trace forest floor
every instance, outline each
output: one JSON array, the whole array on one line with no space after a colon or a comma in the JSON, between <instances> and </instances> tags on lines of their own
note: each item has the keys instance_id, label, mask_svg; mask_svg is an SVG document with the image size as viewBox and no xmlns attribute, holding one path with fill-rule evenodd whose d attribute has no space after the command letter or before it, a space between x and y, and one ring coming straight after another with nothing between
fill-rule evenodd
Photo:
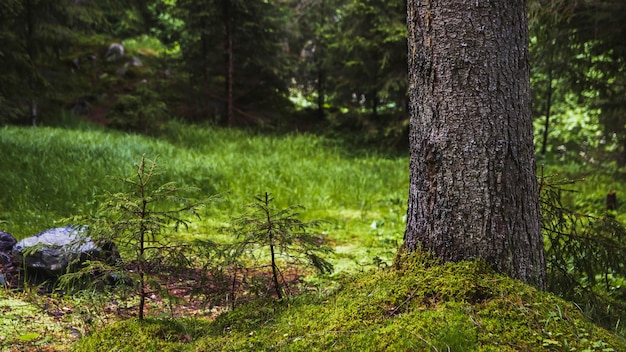
<instances>
[{"instance_id":1,"label":"forest floor","mask_svg":"<svg viewBox=\"0 0 626 352\"><path fill-rule=\"evenodd\" d=\"M47 292L44 285L34 286L17 282L15 278L0 293L0 311L5 315L0 320L0 346L3 351L64 351L68 345L106 325L119 321L137 317L139 313L138 292L124 292L120 289L117 294L101 292L82 292L76 295L66 295L60 292ZM146 295L145 317L170 319L181 318L198 318L211 321L222 313L260 297L276 297L270 271L264 270L241 272L227 270L221 280L212 279L210 274L199 268L180 269L160 268L158 273L153 273L158 283L157 288ZM285 283L285 291L292 295L300 294L302 286L302 273L295 270L280 273ZM264 292L251 285L251 281L265 283Z\"/></svg>"}]
</instances>

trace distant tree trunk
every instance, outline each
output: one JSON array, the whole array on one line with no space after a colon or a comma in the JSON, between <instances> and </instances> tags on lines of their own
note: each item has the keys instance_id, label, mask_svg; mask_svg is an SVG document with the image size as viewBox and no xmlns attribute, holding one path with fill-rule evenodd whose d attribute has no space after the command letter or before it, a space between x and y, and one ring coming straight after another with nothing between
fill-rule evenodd
<instances>
[{"instance_id":1,"label":"distant tree trunk","mask_svg":"<svg viewBox=\"0 0 626 352\"><path fill-rule=\"evenodd\" d=\"M318 111L318 119L323 120L325 116L324 106L325 104L325 93L324 89L325 79L325 74L323 70L321 62L321 58L317 58L317 91L318 95L317 99Z\"/></svg>"},{"instance_id":2,"label":"distant tree trunk","mask_svg":"<svg viewBox=\"0 0 626 352\"><path fill-rule=\"evenodd\" d=\"M209 117L213 97L212 97L210 77L209 70L209 61L208 59L210 50L209 49L209 43L210 39L207 33L207 25L206 22L200 36L200 47L201 69L198 70L201 76L200 81L202 89L201 91L204 92L205 99L203 99L205 103L204 109ZM194 84L191 81L190 84Z\"/></svg>"},{"instance_id":3,"label":"distant tree trunk","mask_svg":"<svg viewBox=\"0 0 626 352\"><path fill-rule=\"evenodd\" d=\"M27 31L26 36L26 46L29 62L31 66L31 70L35 71L36 69L37 54L36 39L36 16L34 13L34 4L29 0L25 1ZM29 104L30 104L29 115L30 122L33 126L37 126L37 118L38 114L37 103L36 72L30 72L29 85L31 97Z\"/></svg>"},{"instance_id":4,"label":"distant tree trunk","mask_svg":"<svg viewBox=\"0 0 626 352\"><path fill-rule=\"evenodd\" d=\"M141 17L141 21L144 27L145 34L149 34L153 28L157 27L158 23L150 9L150 1L139 0L139 1L135 0L134 5L139 11Z\"/></svg>"},{"instance_id":5,"label":"distant tree trunk","mask_svg":"<svg viewBox=\"0 0 626 352\"><path fill-rule=\"evenodd\" d=\"M375 119L379 118L378 117L379 103L378 95L378 91L375 87L370 94L371 101L371 105L372 117Z\"/></svg>"},{"instance_id":6,"label":"distant tree trunk","mask_svg":"<svg viewBox=\"0 0 626 352\"><path fill-rule=\"evenodd\" d=\"M543 240L541 232L531 116L527 34L526 2L522 0L497 1L479 0L408 0L410 128L410 186L404 247L410 251L422 246L447 262L482 258L499 271L541 288L545 287L545 266Z\"/></svg>"},{"instance_id":7,"label":"distant tree trunk","mask_svg":"<svg viewBox=\"0 0 626 352\"><path fill-rule=\"evenodd\" d=\"M314 61L317 75L317 83L316 87L317 93L318 119L321 121L325 119L325 106L326 102L325 97L326 76L327 74L325 64L327 52L326 47L327 40L323 34L316 33L314 57ZM319 10L316 10L315 22L322 27L326 26L329 20L327 14L327 5L325 0L319 0Z\"/></svg>"},{"instance_id":8,"label":"distant tree trunk","mask_svg":"<svg viewBox=\"0 0 626 352\"><path fill-rule=\"evenodd\" d=\"M617 160L617 163L619 167L623 167L626 166L626 137L623 136L626 135L623 130L621 134L622 136L621 138L622 148L621 154L618 156Z\"/></svg>"},{"instance_id":9,"label":"distant tree trunk","mask_svg":"<svg viewBox=\"0 0 626 352\"><path fill-rule=\"evenodd\" d=\"M30 102L30 117L33 127L36 127L37 125L37 115L38 117L37 108L37 101L34 97ZM34 85L31 84L31 88L34 92Z\"/></svg>"},{"instance_id":10,"label":"distant tree trunk","mask_svg":"<svg viewBox=\"0 0 626 352\"><path fill-rule=\"evenodd\" d=\"M551 48L549 61L548 68L548 84L546 96L545 109L545 119L544 124L543 137L541 149L541 155L545 155L547 151L548 140L550 124L552 102L553 92L553 86L552 82L553 78L553 58L554 48Z\"/></svg>"},{"instance_id":11,"label":"distant tree trunk","mask_svg":"<svg viewBox=\"0 0 626 352\"><path fill-rule=\"evenodd\" d=\"M606 200L606 210L609 211L613 211L617 210L618 205L617 203L616 190L613 190L607 195Z\"/></svg>"},{"instance_id":12,"label":"distant tree trunk","mask_svg":"<svg viewBox=\"0 0 626 352\"><path fill-rule=\"evenodd\" d=\"M228 126L233 126L235 122L234 119L233 85L234 70L233 47L233 21L232 4L230 0L226 0L224 3L225 36L225 82L226 104L226 118Z\"/></svg>"},{"instance_id":13,"label":"distant tree trunk","mask_svg":"<svg viewBox=\"0 0 626 352\"><path fill-rule=\"evenodd\" d=\"M543 136L541 150L541 155L545 155L547 151L548 140L550 124L551 113L552 99L553 92L552 79L552 68L549 68L548 83L548 90L546 94L545 118L544 125Z\"/></svg>"}]
</instances>

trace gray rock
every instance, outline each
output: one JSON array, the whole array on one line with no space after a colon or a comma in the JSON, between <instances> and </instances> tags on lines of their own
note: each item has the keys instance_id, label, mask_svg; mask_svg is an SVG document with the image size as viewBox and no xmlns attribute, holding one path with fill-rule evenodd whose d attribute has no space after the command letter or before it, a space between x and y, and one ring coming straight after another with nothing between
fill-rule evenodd
<instances>
[{"instance_id":1,"label":"gray rock","mask_svg":"<svg viewBox=\"0 0 626 352\"><path fill-rule=\"evenodd\" d=\"M80 68L80 59L78 58L73 58L70 63L72 68L72 69L79 70Z\"/></svg>"},{"instance_id":2,"label":"gray rock","mask_svg":"<svg viewBox=\"0 0 626 352\"><path fill-rule=\"evenodd\" d=\"M10 251L17 242L17 240L10 234L6 232L0 231L0 251L5 252L6 252Z\"/></svg>"},{"instance_id":3,"label":"gray rock","mask_svg":"<svg viewBox=\"0 0 626 352\"><path fill-rule=\"evenodd\" d=\"M9 282L11 281L14 276L15 268L13 264L13 260L9 254L14 246L17 242L15 238L10 234L6 232L0 231L0 287L8 287Z\"/></svg>"},{"instance_id":4,"label":"gray rock","mask_svg":"<svg viewBox=\"0 0 626 352\"><path fill-rule=\"evenodd\" d=\"M104 59L108 61L115 61L119 60L124 57L124 54L125 50L123 45L119 43L112 43L108 48L104 56Z\"/></svg>"},{"instance_id":5,"label":"gray rock","mask_svg":"<svg viewBox=\"0 0 626 352\"><path fill-rule=\"evenodd\" d=\"M50 229L34 236L23 239L15 244L12 251L15 266L23 267L28 275L29 270L38 274L42 273L48 277L54 279L66 273L70 264L81 263L86 260L95 259L105 260L109 259L114 260L120 257L114 245L110 243L100 246L85 235L84 229L68 226L65 227Z\"/></svg>"}]
</instances>

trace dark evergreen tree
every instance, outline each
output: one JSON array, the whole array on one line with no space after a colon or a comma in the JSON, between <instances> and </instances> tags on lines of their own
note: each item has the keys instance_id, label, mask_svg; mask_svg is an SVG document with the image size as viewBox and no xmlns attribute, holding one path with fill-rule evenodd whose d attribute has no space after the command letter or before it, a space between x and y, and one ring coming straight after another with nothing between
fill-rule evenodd
<instances>
[{"instance_id":1,"label":"dark evergreen tree","mask_svg":"<svg viewBox=\"0 0 626 352\"><path fill-rule=\"evenodd\" d=\"M626 44L623 39L626 31L626 3L604 0L582 0L568 1L546 0L535 0L529 3L531 24L531 56L533 72L533 88L535 103L535 116L544 118L543 129L544 134L540 150L544 154L548 149L548 137L550 133L550 116L554 114L554 108L571 109L575 107L583 107L587 109L600 109L600 122L606 135L617 138L621 145L617 161L621 164L626 164L626 120L624 113L626 109L626 78L625 74L626 52Z\"/></svg>"},{"instance_id":2,"label":"dark evergreen tree","mask_svg":"<svg viewBox=\"0 0 626 352\"><path fill-rule=\"evenodd\" d=\"M3 69L0 72L0 109L0 123L4 123L17 120L23 113L20 109L20 105L19 98L25 96L29 93L27 81L25 83L23 77L27 77L34 68L22 46L19 34L15 30L17 19L17 15L22 12L22 2L18 0L8 0L0 2L0 65Z\"/></svg>"},{"instance_id":3,"label":"dark evergreen tree","mask_svg":"<svg viewBox=\"0 0 626 352\"><path fill-rule=\"evenodd\" d=\"M356 111L364 112L375 117L384 111L404 111L406 98L407 81L406 62L406 10L405 2L401 0L367 0L363 1L350 1L341 12L341 26L332 43L332 55L337 64L333 73L331 86L336 87L333 95L335 104L341 106L349 106Z\"/></svg>"},{"instance_id":4,"label":"dark evergreen tree","mask_svg":"<svg viewBox=\"0 0 626 352\"><path fill-rule=\"evenodd\" d=\"M578 0L570 24L571 32L571 44L577 50L571 57L580 68L571 83L574 89L580 94L587 97L587 102L601 109L600 120L607 134L615 134L621 145L621 150L617 160L621 166L626 165L626 40L626 3L622 1L599 0L589 1Z\"/></svg>"},{"instance_id":5,"label":"dark evergreen tree","mask_svg":"<svg viewBox=\"0 0 626 352\"><path fill-rule=\"evenodd\" d=\"M29 0L10 0L0 5L2 23L0 27L2 42L0 62L5 70L3 74L2 100L6 103L1 109L13 120L21 119L36 124L39 110L42 100L49 96L51 75L55 73L47 68L53 62L61 59L67 49L79 41L82 32L101 23L102 19L99 12L95 11L91 2L79 2L68 0L53 1Z\"/></svg>"},{"instance_id":6,"label":"dark evergreen tree","mask_svg":"<svg viewBox=\"0 0 626 352\"><path fill-rule=\"evenodd\" d=\"M178 3L178 16L186 23L180 40L185 63L190 75L190 83L196 92L201 92L205 105L202 113L216 115L225 123L231 125L242 122L235 119L235 115L244 120L257 120L262 117L256 112L270 111L286 103L287 90L285 81L290 74L283 49L285 43L283 5L281 2L272 4L262 1L219 0L201 2L190 0L183 0Z\"/></svg>"},{"instance_id":7,"label":"dark evergreen tree","mask_svg":"<svg viewBox=\"0 0 626 352\"><path fill-rule=\"evenodd\" d=\"M345 0L292 0L294 14L289 21L291 37L290 47L292 53L298 56L298 65L291 83L291 93L298 97L300 107L304 106L312 112L309 117L315 116L315 120L330 123L334 131L358 129L362 131L359 143L374 141L377 145L384 139L387 144L406 147L407 106L406 7L404 0L369 0L365 1Z\"/></svg>"},{"instance_id":8,"label":"dark evergreen tree","mask_svg":"<svg viewBox=\"0 0 626 352\"><path fill-rule=\"evenodd\" d=\"M562 113L568 108L567 95L570 91L570 84L572 75L576 70L570 57L575 55L569 41L569 30L566 25L571 20L573 9L572 3L549 0L534 0L529 3L530 53L531 77L533 105L533 118L542 119L541 139L536 141L541 155L546 155L550 146L549 137L553 129L555 115Z\"/></svg>"},{"instance_id":9,"label":"dark evergreen tree","mask_svg":"<svg viewBox=\"0 0 626 352\"><path fill-rule=\"evenodd\" d=\"M325 112L328 97L337 91L327 83L333 73L333 65L332 54L329 49L332 42L339 31L341 10L347 0L296 0L291 4L293 14L289 20L290 44L290 52L296 57L297 65L291 85L294 91L302 95L308 102L317 106L317 119L324 120Z\"/></svg>"}]
</instances>

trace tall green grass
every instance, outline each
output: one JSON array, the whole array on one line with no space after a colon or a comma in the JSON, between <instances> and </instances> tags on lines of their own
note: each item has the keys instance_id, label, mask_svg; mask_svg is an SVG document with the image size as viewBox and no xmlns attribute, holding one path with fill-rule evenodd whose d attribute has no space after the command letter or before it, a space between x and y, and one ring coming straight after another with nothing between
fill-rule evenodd
<instances>
[{"instance_id":1,"label":"tall green grass","mask_svg":"<svg viewBox=\"0 0 626 352\"><path fill-rule=\"evenodd\" d=\"M290 134L279 136L266 135L238 130L217 130L209 128L189 128L179 125L171 125L168 131L166 139L175 145L186 148L206 157L223 176L216 185L221 192L227 191L222 211L229 213L233 210L240 211L240 207L252 200L251 196L267 191L272 193L280 207L296 204L304 205L308 210L304 215L307 220L320 219L330 222L326 228L340 255L347 259L366 261L377 256L391 257L391 252L380 253L377 248L395 248L402 238L408 186L408 158L389 157L373 151L361 150L347 150L341 143L334 140L306 134Z\"/></svg>"},{"instance_id":2,"label":"tall green grass","mask_svg":"<svg viewBox=\"0 0 626 352\"><path fill-rule=\"evenodd\" d=\"M323 228L344 260L365 262L376 256L390 257L397 241L401 241L408 186L408 158L387 157L378 153L346 150L338 142L313 135L294 134L271 136L245 131L170 123L164 130L164 137L154 138L96 129L71 130L54 128L33 128L5 127L0 130L0 229L21 238L60 224L61 219L75 215L94 213L101 194L120 191L120 183L108 176L130 176L142 154L156 160L162 172L159 182L174 181L186 186L194 186L202 189L198 197L220 194L220 201L209 204L204 220L194 224L193 229L200 236L210 236L215 226L229 221L230 217L240 214L256 195L269 191L276 200L277 206L302 205L307 209L301 214L304 220L319 219L328 221Z\"/></svg>"}]
</instances>

